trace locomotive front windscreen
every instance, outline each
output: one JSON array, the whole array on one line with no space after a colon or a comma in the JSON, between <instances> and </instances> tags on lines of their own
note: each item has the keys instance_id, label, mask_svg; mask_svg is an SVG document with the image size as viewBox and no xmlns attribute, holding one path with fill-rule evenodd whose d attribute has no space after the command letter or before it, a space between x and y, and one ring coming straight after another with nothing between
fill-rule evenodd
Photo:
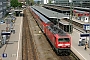
<instances>
[{"instance_id":1,"label":"locomotive front windscreen","mask_svg":"<svg viewBox=\"0 0 90 60\"><path fill-rule=\"evenodd\" d=\"M70 41L69 38L60 38L59 37L58 42L69 42Z\"/></svg>"}]
</instances>

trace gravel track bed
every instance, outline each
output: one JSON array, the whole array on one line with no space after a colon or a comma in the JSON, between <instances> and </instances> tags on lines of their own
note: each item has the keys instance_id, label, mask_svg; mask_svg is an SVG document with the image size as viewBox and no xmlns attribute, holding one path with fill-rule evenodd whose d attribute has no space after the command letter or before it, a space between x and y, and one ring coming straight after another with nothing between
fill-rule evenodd
<instances>
[{"instance_id":1,"label":"gravel track bed","mask_svg":"<svg viewBox=\"0 0 90 60\"><path fill-rule=\"evenodd\" d=\"M33 18L32 14L30 13L30 11L29 11L29 7L25 9L27 9L26 15L27 14L26 16L29 24L30 33L32 34L29 37L27 37L28 38L30 37L30 38L32 38L33 41L33 44L34 44L34 49L35 50L34 53L35 53L37 60L66 60L66 59L62 59L62 57L61 56L57 56L56 53L53 50L48 41L48 40L45 35L44 35L38 26L34 18ZM23 41L23 44L24 44L22 50L23 49L23 60L27 60L25 58L27 58L28 55L28 60L34 60L32 53L31 53L32 51L28 51L31 50L31 47L33 47L30 45L30 41L27 41L27 42L29 46L28 47L29 47L28 49L24 45L26 45L26 44L24 44L26 40L25 40L25 35L23 35L24 41ZM29 32L27 31L26 36ZM25 22L23 22L23 25L24 25ZM24 28L22 29L25 30ZM70 60L73 59L71 58ZM66 58L65 56L64 58ZM25 26L22 26L25 27ZM71 56L68 56L71 57ZM25 52L27 52L25 53ZM27 54L29 54L27 55ZM27 29L27 28L26 28ZM24 32L24 31L23 31ZM68 60L69 60L69 59Z\"/></svg>"}]
</instances>

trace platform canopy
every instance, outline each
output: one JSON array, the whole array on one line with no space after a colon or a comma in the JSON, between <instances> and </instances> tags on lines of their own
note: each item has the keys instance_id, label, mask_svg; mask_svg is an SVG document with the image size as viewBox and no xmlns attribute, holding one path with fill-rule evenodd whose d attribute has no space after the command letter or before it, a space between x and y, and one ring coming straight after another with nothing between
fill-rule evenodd
<instances>
[{"instance_id":1,"label":"platform canopy","mask_svg":"<svg viewBox=\"0 0 90 60\"><path fill-rule=\"evenodd\" d=\"M38 11L39 11L43 14L49 18L58 17L56 18L62 19L64 17L69 17L69 16L64 14L53 11L49 10L39 6L33 6L33 8L34 8Z\"/></svg>"}]
</instances>

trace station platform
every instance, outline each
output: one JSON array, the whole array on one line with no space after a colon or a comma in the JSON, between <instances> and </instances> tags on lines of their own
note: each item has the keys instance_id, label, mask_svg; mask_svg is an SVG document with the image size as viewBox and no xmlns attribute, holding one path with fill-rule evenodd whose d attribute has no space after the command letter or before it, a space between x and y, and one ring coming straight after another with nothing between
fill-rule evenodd
<instances>
[{"instance_id":1,"label":"station platform","mask_svg":"<svg viewBox=\"0 0 90 60\"><path fill-rule=\"evenodd\" d=\"M80 34L83 33L73 28L73 32L74 33L70 34L72 38L72 45L71 49L80 59L81 60L90 60L90 49L89 48L86 50L84 50L85 46L78 46L80 37ZM67 17L69 17L61 14L56 14L58 13L50 10L44 9L46 8L34 6L35 10L36 9L45 15L49 17L55 17L56 16L57 17L58 15L58 18ZM82 21L78 20L77 20L73 18L73 22L74 21L83 25L84 24L88 24ZM82 29L80 29L76 26L80 31ZM82 31L85 33L85 31L83 29Z\"/></svg>"},{"instance_id":2,"label":"station platform","mask_svg":"<svg viewBox=\"0 0 90 60\"><path fill-rule=\"evenodd\" d=\"M72 20L81 24L90 24L90 20L89 22L85 22L80 20L78 20L74 18L72 18Z\"/></svg>"},{"instance_id":3,"label":"station platform","mask_svg":"<svg viewBox=\"0 0 90 60\"><path fill-rule=\"evenodd\" d=\"M80 35L82 32L85 33L87 33L83 30L79 29L79 27L78 26L74 26L73 31L73 32L74 33L70 34L72 38L72 45L71 49L80 59L81 60L90 60L90 48L87 48L87 50L83 49L86 47L84 46L79 46L79 43ZM73 18L73 21L75 21L81 24L88 24L88 23L78 20L77 20ZM77 29L78 30L75 29L76 27ZM89 36L88 39L89 41Z\"/></svg>"},{"instance_id":4,"label":"station platform","mask_svg":"<svg viewBox=\"0 0 90 60\"><path fill-rule=\"evenodd\" d=\"M81 60L90 60L90 48L87 48L87 50L83 49L86 47L84 46L79 46L80 33L82 33L78 31L74 29L73 28L73 33L71 34L72 40L72 45L71 49L80 59Z\"/></svg>"},{"instance_id":5,"label":"station platform","mask_svg":"<svg viewBox=\"0 0 90 60\"><path fill-rule=\"evenodd\" d=\"M14 28L13 28L15 31L15 33L11 33L10 38L9 38L7 43L6 41L6 44L1 47L0 50L0 59L3 60L22 60L22 27L23 17L16 17L16 20L14 24ZM0 30L3 29L5 30L5 27L8 25L4 23L5 24L0 25L1 29L0 27ZM4 26L3 27L3 25L4 25Z\"/></svg>"}]
</instances>

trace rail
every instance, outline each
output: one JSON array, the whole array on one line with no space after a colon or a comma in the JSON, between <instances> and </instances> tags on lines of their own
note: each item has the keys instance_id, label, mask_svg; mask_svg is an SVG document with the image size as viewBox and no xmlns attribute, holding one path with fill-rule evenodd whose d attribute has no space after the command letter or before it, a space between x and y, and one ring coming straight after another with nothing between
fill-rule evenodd
<instances>
[{"instance_id":1,"label":"rail","mask_svg":"<svg viewBox=\"0 0 90 60\"><path fill-rule=\"evenodd\" d=\"M30 59L34 60L38 60L37 54L36 51L34 43L33 45L33 40L32 35L30 30L29 25L28 17L30 16L27 10L28 9L24 10L24 14L23 27L23 34L22 39L23 37L22 42L23 42L22 45L22 60L32 60Z\"/></svg>"},{"instance_id":2,"label":"rail","mask_svg":"<svg viewBox=\"0 0 90 60\"><path fill-rule=\"evenodd\" d=\"M71 55L70 56L60 56L60 58L61 60L72 60L74 58L75 60L81 60L71 51ZM32 14L35 19L36 18L35 15L33 15L33 11ZM73 56L71 57L71 56ZM74 57L72 58L72 57Z\"/></svg>"}]
</instances>

